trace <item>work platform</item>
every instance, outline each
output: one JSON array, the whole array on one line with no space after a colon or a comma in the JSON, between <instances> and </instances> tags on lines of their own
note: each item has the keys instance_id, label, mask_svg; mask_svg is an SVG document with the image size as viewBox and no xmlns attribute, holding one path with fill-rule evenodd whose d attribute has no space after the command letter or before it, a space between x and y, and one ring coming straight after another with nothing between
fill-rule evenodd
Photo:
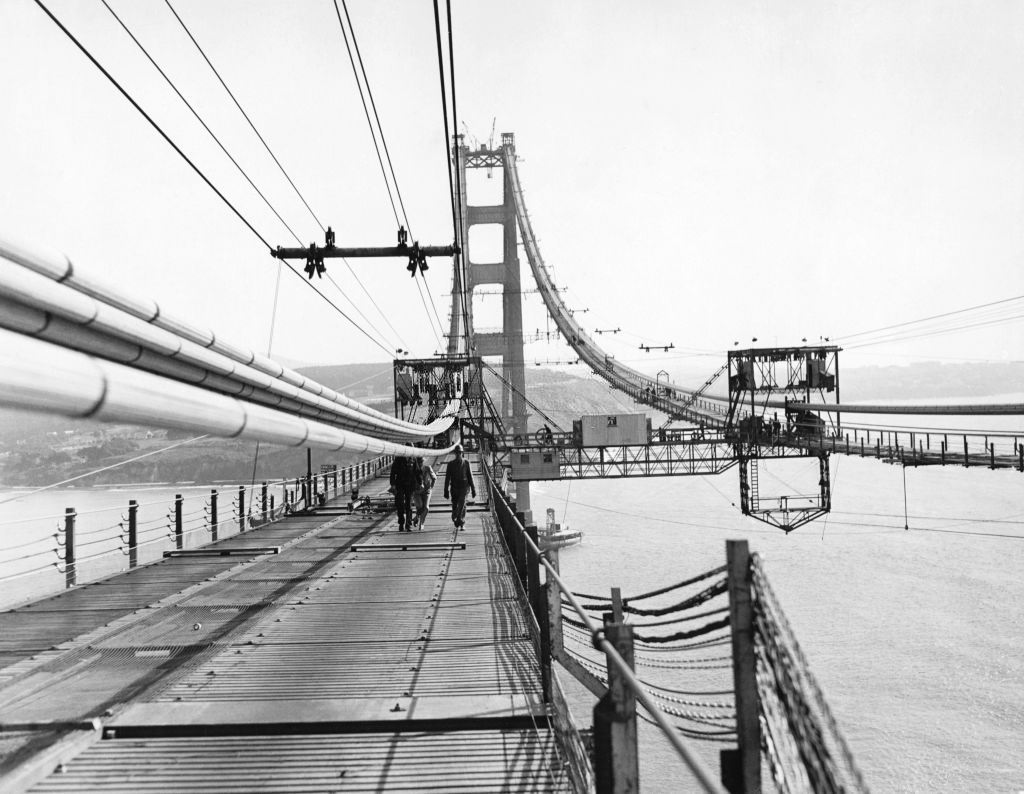
<instances>
[{"instance_id":1,"label":"work platform","mask_svg":"<svg viewBox=\"0 0 1024 794\"><path fill-rule=\"evenodd\" d=\"M515 575L492 517L484 506L471 506L463 532L452 529L446 502L437 502L423 532L398 533L394 515L352 514L340 502L220 541L196 553L173 557L0 614L0 789L7 791L370 791L384 790L569 791L543 697L540 674ZM363 495L383 495L386 479L364 485Z\"/></svg>"}]
</instances>

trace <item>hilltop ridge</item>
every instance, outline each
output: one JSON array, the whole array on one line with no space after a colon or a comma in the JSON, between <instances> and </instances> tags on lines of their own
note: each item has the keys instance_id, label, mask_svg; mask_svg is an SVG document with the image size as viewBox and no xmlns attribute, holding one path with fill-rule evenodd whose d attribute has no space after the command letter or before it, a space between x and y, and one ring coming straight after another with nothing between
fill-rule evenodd
<instances>
[{"instance_id":1,"label":"hilltop ridge","mask_svg":"<svg viewBox=\"0 0 1024 794\"><path fill-rule=\"evenodd\" d=\"M188 433L70 419L26 411L0 410L0 483L9 486L38 486L60 481L149 452L190 437ZM295 475L305 470L305 450L263 445L255 466L255 443L208 438L88 477L81 485L133 482L209 482L215 480L257 481ZM1024 361L1005 364L930 362L906 365L851 368L841 371L842 401L977 398L1024 393ZM574 420L585 414L641 412L645 410L581 367L579 373L527 366L527 395L554 423L568 429ZM300 373L389 414L394 406L391 362L303 367ZM350 455L325 455L314 452L314 467L324 463L349 464ZM500 406L502 384L492 373L485 373L485 382L496 403ZM531 409L531 427L537 427L546 420ZM721 380L710 389L714 394L726 391ZM695 385L699 379L679 380L680 385Z\"/></svg>"}]
</instances>

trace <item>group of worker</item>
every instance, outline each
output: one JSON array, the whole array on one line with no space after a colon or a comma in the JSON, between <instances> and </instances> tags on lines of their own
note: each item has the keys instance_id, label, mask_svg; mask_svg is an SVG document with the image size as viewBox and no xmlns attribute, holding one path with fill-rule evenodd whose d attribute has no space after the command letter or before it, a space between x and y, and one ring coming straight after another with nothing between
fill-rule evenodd
<instances>
[{"instance_id":1,"label":"group of worker","mask_svg":"<svg viewBox=\"0 0 1024 794\"><path fill-rule=\"evenodd\" d=\"M433 468L421 457L412 458L399 456L393 462L390 474L390 485L394 495L398 522L398 531L410 532L415 528L422 530L429 512L431 492L437 478ZM464 527L467 497L476 497L476 490L469 461L464 458L462 445L455 445L454 458L446 464L443 496L451 499L453 525L457 530Z\"/></svg>"}]
</instances>

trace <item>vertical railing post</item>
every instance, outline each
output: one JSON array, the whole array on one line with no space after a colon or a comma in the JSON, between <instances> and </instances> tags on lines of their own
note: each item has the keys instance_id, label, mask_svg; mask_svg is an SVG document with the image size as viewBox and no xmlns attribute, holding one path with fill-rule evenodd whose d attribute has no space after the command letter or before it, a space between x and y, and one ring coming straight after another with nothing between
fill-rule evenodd
<instances>
[{"instance_id":1,"label":"vertical railing post","mask_svg":"<svg viewBox=\"0 0 1024 794\"><path fill-rule=\"evenodd\" d=\"M545 593L547 601L548 646L550 656L559 659L563 651L562 624L561 594L554 580L549 575L545 584ZM559 563L558 552L557 548L551 548L546 553L549 564L557 573L559 570Z\"/></svg>"},{"instance_id":2,"label":"vertical railing post","mask_svg":"<svg viewBox=\"0 0 1024 794\"><path fill-rule=\"evenodd\" d=\"M75 556L75 537L76 519L77 513L75 507L67 507L65 511L64 529L65 555L65 580L66 588L75 587L77 575Z\"/></svg>"},{"instance_id":3,"label":"vertical railing post","mask_svg":"<svg viewBox=\"0 0 1024 794\"><path fill-rule=\"evenodd\" d=\"M211 496L210 516L211 528L211 541L217 541L218 537L218 493L216 489L211 489Z\"/></svg>"},{"instance_id":4,"label":"vertical railing post","mask_svg":"<svg viewBox=\"0 0 1024 794\"><path fill-rule=\"evenodd\" d=\"M761 751L759 713L759 700L756 679L750 557L748 541L727 541L727 569L734 680L738 750L721 751L722 781L731 794L759 794L761 790Z\"/></svg>"},{"instance_id":5,"label":"vertical railing post","mask_svg":"<svg viewBox=\"0 0 1024 794\"><path fill-rule=\"evenodd\" d=\"M622 794L639 792L639 777L635 697L619 668L609 661L607 666L608 678L608 690L593 710L595 782L597 794ZM605 614L604 635L630 668L634 668L633 629L630 625L614 621L612 614Z\"/></svg>"},{"instance_id":6,"label":"vertical railing post","mask_svg":"<svg viewBox=\"0 0 1024 794\"><path fill-rule=\"evenodd\" d=\"M269 508L270 514L273 514L275 507L275 495L271 494L269 497Z\"/></svg>"},{"instance_id":7,"label":"vertical railing post","mask_svg":"<svg viewBox=\"0 0 1024 794\"><path fill-rule=\"evenodd\" d=\"M246 500L246 491L244 486L239 486L238 491L238 525L240 534L246 530L246 508L245 504Z\"/></svg>"},{"instance_id":8,"label":"vertical railing post","mask_svg":"<svg viewBox=\"0 0 1024 794\"><path fill-rule=\"evenodd\" d=\"M174 525L175 547L178 550L182 550L184 546L183 519L183 496L176 493L174 507Z\"/></svg>"},{"instance_id":9,"label":"vertical railing post","mask_svg":"<svg viewBox=\"0 0 1024 794\"><path fill-rule=\"evenodd\" d=\"M551 663L547 613L547 600L540 581L540 555L527 545L527 591L531 609L536 619L539 631L538 644L538 661L541 669L542 687L545 703L550 700L550 669ZM538 530L535 524L529 524L526 528L526 534L535 547L539 548Z\"/></svg>"},{"instance_id":10,"label":"vertical railing post","mask_svg":"<svg viewBox=\"0 0 1024 794\"><path fill-rule=\"evenodd\" d=\"M129 500L128 515L128 540L129 562L129 568L135 568L138 563L138 554L137 521L138 505L137 500Z\"/></svg>"},{"instance_id":11,"label":"vertical railing post","mask_svg":"<svg viewBox=\"0 0 1024 794\"><path fill-rule=\"evenodd\" d=\"M266 523L269 519L268 506L268 484L265 480L261 485L261 505L262 523Z\"/></svg>"}]
</instances>

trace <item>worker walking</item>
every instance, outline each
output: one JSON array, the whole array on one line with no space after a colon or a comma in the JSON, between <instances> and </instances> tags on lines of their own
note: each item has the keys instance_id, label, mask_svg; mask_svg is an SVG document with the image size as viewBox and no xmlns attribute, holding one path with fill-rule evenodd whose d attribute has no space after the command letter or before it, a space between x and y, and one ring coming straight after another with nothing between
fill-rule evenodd
<instances>
[{"instance_id":1,"label":"worker walking","mask_svg":"<svg viewBox=\"0 0 1024 794\"><path fill-rule=\"evenodd\" d=\"M419 484L420 478L414 461L410 458L398 455L393 462L390 474L390 483L395 499L395 506L398 518L399 531L411 531L412 519L411 499Z\"/></svg>"},{"instance_id":2,"label":"worker walking","mask_svg":"<svg viewBox=\"0 0 1024 794\"><path fill-rule=\"evenodd\" d=\"M413 494L413 503L416 513L413 519L413 526L418 526L419 531L423 528L426 518L429 513L431 490L436 481L436 476L431 466L421 457L417 457L415 464L420 476L419 486Z\"/></svg>"},{"instance_id":3,"label":"worker walking","mask_svg":"<svg viewBox=\"0 0 1024 794\"><path fill-rule=\"evenodd\" d=\"M466 497L469 492L475 499L476 491L469 462L463 456L463 450L461 445L456 445L454 449L455 459L447 463L444 487L444 498L451 498L453 523L457 529L463 527L466 509Z\"/></svg>"}]
</instances>

